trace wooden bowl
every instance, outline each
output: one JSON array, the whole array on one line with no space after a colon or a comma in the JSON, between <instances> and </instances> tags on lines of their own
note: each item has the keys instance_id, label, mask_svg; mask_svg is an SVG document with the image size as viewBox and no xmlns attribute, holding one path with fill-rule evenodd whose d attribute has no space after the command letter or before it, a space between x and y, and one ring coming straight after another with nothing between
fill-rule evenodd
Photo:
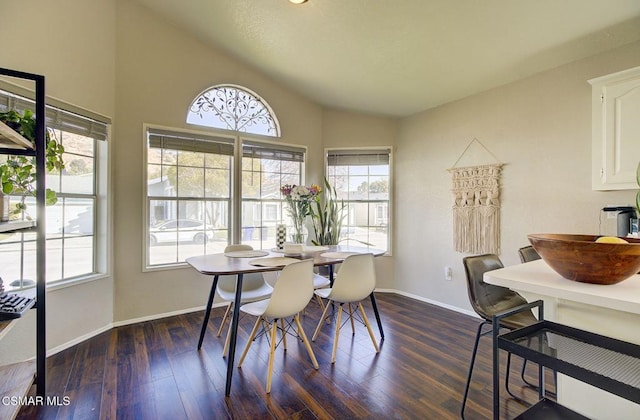
<instances>
[{"instance_id":1,"label":"wooden bowl","mask_svg":"<svg viewBox=\"0 0 640 420\"><path fill-rule=\"evenodd\" d=\"M595 240L601 236L593 235L554 234L529 234L528 238L534 248L545 262L565 279L581 282L606 285L618 283L639 272L640 268L640 239L630 238L622 238L630 243L596 243Z\"/></svg>"}]
</instances>

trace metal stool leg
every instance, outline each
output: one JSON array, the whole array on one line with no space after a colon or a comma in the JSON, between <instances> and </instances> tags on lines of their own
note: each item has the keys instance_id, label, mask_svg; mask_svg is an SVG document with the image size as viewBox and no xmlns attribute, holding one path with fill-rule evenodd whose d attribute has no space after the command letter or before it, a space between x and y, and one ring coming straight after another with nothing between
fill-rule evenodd
<instances>
[{"instance_id":1,"label":"metal stool leg","mask_svg":"<svg viewBox=\"0 0 640 420\"><path fill-rule=\"evenodd\" d=\"M478 327L475 341L471 359L463 398L462 402L461 411L461 418L464 419L464 412L468 395L471 380L479 342L481 335L481 331L484 325L490 325L491 323L487 321L483 321Z\"/></svg>"}]
</instances>

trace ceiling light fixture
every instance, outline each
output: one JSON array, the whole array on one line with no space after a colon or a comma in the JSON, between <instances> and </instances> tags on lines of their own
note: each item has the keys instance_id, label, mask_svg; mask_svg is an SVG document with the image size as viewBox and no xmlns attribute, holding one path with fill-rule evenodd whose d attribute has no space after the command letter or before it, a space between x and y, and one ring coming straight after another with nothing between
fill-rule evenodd
<instances>
[{"instance_id":1,"label":"ceiling light fixture","mask_svg":"<svg viewBox=\"0 0 640 420\"><path fill-rule=\"evenodd\" d=\"M288 0L292 3L297 4L301 4L306 2L308 0Z\"/></svg>"}]
</instances>

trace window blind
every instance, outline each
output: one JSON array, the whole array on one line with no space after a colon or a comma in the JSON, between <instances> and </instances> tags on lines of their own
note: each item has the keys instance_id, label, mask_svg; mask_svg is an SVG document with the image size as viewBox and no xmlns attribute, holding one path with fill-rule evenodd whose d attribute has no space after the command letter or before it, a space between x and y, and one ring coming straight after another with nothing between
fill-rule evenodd
<instances>
[{"instance_id":1,"label":"window blind","mask_svg":"<svg viewBox=\"0 0 640 420\"><path fill-rule=\"evenodd\" d=\"M46 105L46 123L47 127L85 136L104 141L108 138L108 122L101 121L90 118L50 105ZM27 97L12 93L7 90L0 90L0 112L6 112L10 110L21 112L28 110L35 112L35 102ZM29 92L24 89L22 93L26 94ZM3 83L0 87L6 87Z\"/></svg>"},{"instance_id":2,"label":"window blind","mask_svg":"<svg viewBox=\"0 0 640 420\"><path fill-rule=\"evenodd\" d=\"M298 147L286 145L257 142L247 140L243 140L243 157L278 160L287 161L304 162L304 160L306 149Z\"/></svg>"},{"instance_id":3,"label":"window blind","mask_svg":"<svg viewBox=\"0 0 640 420\"><path fill-rule=\"evenodd\" d=\"M327 162L328 166L360 166L364 165L368 166L373 165L388 165L390 161L390 149L387 148L383 149L370 149L366 150L362 149L340 150L329 150L327 156Z\"/></svg>"},{"instance_id":4,"label":"window blind","mask_svg":"<svg viewBox=\"0 0 640 420\"><path fill-rule=\"evenodd\" d=\"M185 151L219 154L224 155L233 155L234 149L232 138L228 138L197 133L181 132L152 128L147 129L149 147Z\"/></svg>"}]
</instances>

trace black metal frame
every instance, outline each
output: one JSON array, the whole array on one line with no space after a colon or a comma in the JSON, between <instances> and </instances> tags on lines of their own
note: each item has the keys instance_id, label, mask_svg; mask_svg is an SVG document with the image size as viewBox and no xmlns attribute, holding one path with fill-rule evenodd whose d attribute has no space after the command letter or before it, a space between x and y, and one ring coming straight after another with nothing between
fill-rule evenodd
<instances>
[{"instance_id":1,"label":"black metal frame","mask_svg":"<svg viewBox=\"0 0 640 420\"><path fill-rule=\"evenodd\" d=\"M460 411L461 417L463 420L469 391L478 347L480 338L485 335L493 333L493 328L482 333L482 328L486 325L492 325L491 321L483 320L478 326L468 373ZM511 360L511 353L508 354L505 378L505 388L510 396L516 400L521 402L524 404L529 404L517 396L510 390L509 383ZM524 383L530 387L537 388L535 385L529 383L524 377L527 359L524 359L521 373L521 377Z\"/></svg>"},{"instance_id":2,"label":"black metal frame","mask_svg":"<svg viewBox=\"0 0 640 420\"><path fill-rule=\"evenodd\" d=\"M538 364L540 385L539 390L540 404L553 405L555 409L560 409L577 418L585 418L578 414L557 404L545 399L545 394L543 372L545 367L549 368L636 403L640 404L640 388L620 381L614 377L595 372L584 366L580 366L578 361L569 362L549 354L541 347L538 339L538 348L527 339L527 344L523 344L525 338L531 338L542 333L552 333L583 344L593 346L640 360L640 345L631 343L560 324L544 320L543 302L540 300L494 316L494 323L517 312L538 307L539 315L539 322L501 335L494 325L493 365L494 395L493 407L495 420L499 418L499 363L498 350L502 349L518 355ZM607 367L607 359L601 359L598 364ZM608 366L615 366L614 360Z\"/></svg>"},{"instance_id":3,"label":"black metal frame","mask_svg":"<svg viewBox=\"0 0 640 420\"><path fill-rule=\"evenodd\" d=\"M36 244L36 305L37 309L36 322L36 392L38 396L44 396L46 392L45 386L46 382L46 261L46 231L45 188L46 134L45 111L46 113L45 76L10 69L0 68L0 75L33 81L35 85L35 116L36 120L35 131L35 151L4 148L0 148L0 154L35 156L36 160L36 187L37 219L36 231L37 235Z\"/></svg>"}]
</instances>

